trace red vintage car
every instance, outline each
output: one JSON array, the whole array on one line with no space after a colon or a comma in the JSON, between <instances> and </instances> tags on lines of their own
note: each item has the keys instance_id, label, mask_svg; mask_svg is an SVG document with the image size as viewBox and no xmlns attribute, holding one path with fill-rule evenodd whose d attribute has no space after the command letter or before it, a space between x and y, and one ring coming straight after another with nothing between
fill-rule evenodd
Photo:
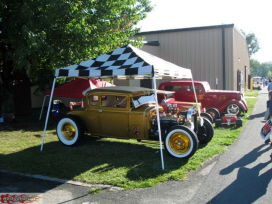
<instances>
[{"instance_id":1,"label":"red vintage car","mask_svg":"<svg viewBox=\"0 0 272 204\"><path fill-rule=\"evenodd\" d=\"M186 111L191 108L193 107L197 107L198 111L202 117L206 118L212 123L214 123L216 119L220 118L219 117L219 113L217 109L213 108L211 108L216 114L216 115L208 113L205 108L202 108L201 103L191 102L177 101L174 97L175 92L173 91L171 91L157 90L157 95L159 104L163 107L164 111L168 114L174 114L180 111Z\"/></svg>"},{"instance_id":2,"label":"red vintage car","mask_svg":"<svg viewBox=\"0 0 272 204\"><path fill-rule=\"evenodd\" d=\"M212 117L212 116L205 112L205 109L202 109L200 103L196 103L188 102L176 101L173 97L175 92L171 91L157 90L157 97L159 105L164 109L161 112L162 116L168 118L179 118L180 121L182 121L186 124L188 123L196 125L195 127L191 127L197 135L200 143L205 144L209 142L213 137L214 133L214 130L212 124L214 121ZM194 117L193 117L189 115L194 115Z\"/></svg>"},{"instance_id":3,"label":"red vintage car","mask_svg":"<svg viewBox=\"0 0 272 204\"><path fill-rule=\"evenodd\" d=\"M174 98L179 101L194 102L196 101L195 97L195 93L197 97L197 101L201 103L203 108L206 108L207 112L210 113L210 108L216 108L220 114L226 113L227 114L234 114L238 115L243 112L247 112L248 108L247 104L244 98L242 93L238 91L224 90L217 90L211 89L209 83L206 81L194 81L193 84L191 80L176 80L174 81L170 81L162 82L159 86L159 90L175 91ZM194 87L193 85L194 82ZM195 88L195 92L194 91Z\"/></svg>"}]
</instances>

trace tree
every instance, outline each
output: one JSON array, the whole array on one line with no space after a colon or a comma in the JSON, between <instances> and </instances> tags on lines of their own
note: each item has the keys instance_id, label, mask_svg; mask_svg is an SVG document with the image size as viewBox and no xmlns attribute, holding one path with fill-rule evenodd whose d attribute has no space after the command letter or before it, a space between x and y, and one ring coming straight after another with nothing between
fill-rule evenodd
<instances>
[{"instance_id":1,"label":"tree","mask_svg":"<svg viewBox=\"0 0 272 204\"><path fill-rule=\"evenodd\" d=\"M257 52L258 52L259 48L260 50L258 39L256 37L254 33L249 33L248 35L247 33L246 39L248 47L249 55L250 57Z\"/></svg>"},{"instance_id":2,"label":"tree","mask_svg":"<svg viewBox=\"0 0 272 204\"><path fill-rule=\"evenodd\" d=\"M257 60L253 59L251 59L250 62L250 70L251 76L260 76L260 69L261 65Z\"/></svg>"},{"instance_id":3,"label":"tree","mask_svg":"<svg viewBox=\"0 0 272 204\"><path fill-rule=\"evenodd\" d=\"M251 59L250 62L250 66L251 66L250 68L251 76L260 76L266 78L271 78L272 74L272 62L259 63L257 60L253 59Z\"/></svg>"},{"instance_id":4,"label":"tree","mask_svg":"<svg viewBox=\"0 0 272 204\"><path fill-rule=\"evenodd\" d=\"M241 30L242 34L243 33L246 38L247 45L250 58L253 54L254 54L259 51L260 47L259 46L259 42L254 33L250 33L246 34L245 32Z\"/></svg>"},{"instance_id":5,"label":"tree","mask_svg":"<svg viewBox=\"0 0 272 204\"><path fill-rule=\"evenodd\" d=\"M71 1L61 0L55 1L51 0L30 0L26 1L18 0L2 0L0 3L0 49L1 65L0 69L2 90L3 100L2 111L12 111L13 107L6 104L12 102L12 86L15 82L15 79L22 80L22 76L29 79L33 85L37 85L41 91L49 88L52 81L55 69L79 62L80 61L92 58L126 44L130 43L136 46L141 45L140 39L132 42L128 39L140 31L135 25L141 20L146 17L146 13L152 10L149 0L75 0Z\"/></svg>"}]
</instances>

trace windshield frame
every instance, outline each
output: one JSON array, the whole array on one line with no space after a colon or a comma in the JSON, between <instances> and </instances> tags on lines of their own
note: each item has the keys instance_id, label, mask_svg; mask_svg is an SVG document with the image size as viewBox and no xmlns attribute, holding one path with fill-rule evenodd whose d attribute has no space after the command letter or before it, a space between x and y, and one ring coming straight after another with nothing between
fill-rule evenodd
<instances>
[{"instance_id":1,"label":"windshield frame","mask_svg":"<svg viewBox=\"0 0 272 204\"><path fill-rule=\"evenodd\" d=\"M131 98L132 100L132 102L135 108L137 108L142 105L150 103L156 103L156 99L154 93L150 94L144 95L135 96Z\"/></svg>"}]
</instances>

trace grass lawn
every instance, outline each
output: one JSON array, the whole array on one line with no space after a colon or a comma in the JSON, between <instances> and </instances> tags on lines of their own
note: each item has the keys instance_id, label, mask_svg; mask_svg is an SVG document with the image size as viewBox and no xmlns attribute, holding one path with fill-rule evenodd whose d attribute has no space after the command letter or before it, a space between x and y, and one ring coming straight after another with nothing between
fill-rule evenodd
<instances>
[{"instance_id":1,"label":"grass lawn","mask_svg":"<svg viewBox=\"0 0 272 204\"><path fill-rule=\"evenodd\" d=\"M8 125L0 124L0 169L17 172L31 174L35 174L84 182L94 184L103 184L112 185L127 189L153 186L162 182L170 180L184 180L189 172L198 168L207 160L227 150L227 146L231 145L239 136L242 129L247 122L256 102L256 97L246 98L249 108L249 112L242 116L243 126L239 128L233 127L225 127L215 128L215 132L213 140L205 146L200 146L195 155L188 160L177 159L171 156L164 150L163 153L165 170L162 170L160 148L158 144L141 143L134 140L106 139L94 140L85 136L83 145L76 147L64 147L58 140L55 129L56 123L52 118L50 118L45 139L44 147L42 153L40 149L44 125L44 121L39 121L39 110L34 110L32 115L18 117L16 123ZM259 95L257 91L247 92L245 95L255 96Z\"/></svg>"}]
</instances>

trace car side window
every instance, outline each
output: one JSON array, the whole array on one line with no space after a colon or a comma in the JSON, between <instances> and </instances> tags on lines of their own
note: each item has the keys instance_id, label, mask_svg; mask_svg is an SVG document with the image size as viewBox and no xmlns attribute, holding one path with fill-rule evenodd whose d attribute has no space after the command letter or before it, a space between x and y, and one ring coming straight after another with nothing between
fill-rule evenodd
<instances>
[{"instance_id":1,"label":"car side window","mask_svg":"<svg viewBox=\"0 0 272 204\"><path fill-rule=\"evenodd\" d=\"M116 99L118 101L117 104L114 105L114 107L126 108L127 106L127 98L124 96L117 96Z\"/></svg>"},{"instance_id":2,"label":"car side window","mask_svg":"<svg viewBox=\"0 0 272 204\"><path fill-rule=\"evenodd\" d=\"M101 98L101 106L104 107L111 107L122 108L126 108L127 106L127 98L124 96L119 96L109 95L104 96L106 97Z\"/></svg>"},{"instance_id":3,"label":"car side window","mask_svg":"<svg viewBox=\"0 0 272 204\"><path fill-rule=\"evenodd\" d=\"M186 91L191 91L191 90L190 86L183 86L183 90Z\"/></svg>"},{"instance_id":4,"label":"car side window","mask_svg":"<svg viewBox=\"0 0 272 204\"><path fill-rule=\"evenodd\" d=\"M195 91L198 92L202 92L202 87L200 86L195 86Z\"/></svg>"},{"instance_id":5,"label":"car side window","mask_svg":"<svg viewBox=\"0 0 272 204\"><path fill-rule=\"evenodd\" d=\"M173 91L173 87L175 86L167 86L166 85L165 90L169 91Z\"/></svg>"},{"instance_id":6,"label":"car side window","mask_svg":"<svg viewBox=\"0 0 272 204\"><path fill-rule=\"evenodd\" d=\"M92 106L97 106L98 104L98 96L96 95L93 95L89 96L89 104Z\"/></svg>"},{"instance_id":7,"label":"car side window","mask_svg":"<svg viewBox=\"0 0 272 204\"><path fill-rule=\"evenodd\" d=\"M182 90L181 86L174 86L173 89L173 91L181 91Z\"/></svg>"},{"instance_id":8,"label":"car side window","mask_svg":"<svg viewBox=\"0 0 272 204\"><path fill-rule=\"evenodd\" d=\"M181 91L182 89L182 87L177 85L173 85L175 86L167 86L166 85L165 90L170 91Z\"/></svg>"}]
</instances>

